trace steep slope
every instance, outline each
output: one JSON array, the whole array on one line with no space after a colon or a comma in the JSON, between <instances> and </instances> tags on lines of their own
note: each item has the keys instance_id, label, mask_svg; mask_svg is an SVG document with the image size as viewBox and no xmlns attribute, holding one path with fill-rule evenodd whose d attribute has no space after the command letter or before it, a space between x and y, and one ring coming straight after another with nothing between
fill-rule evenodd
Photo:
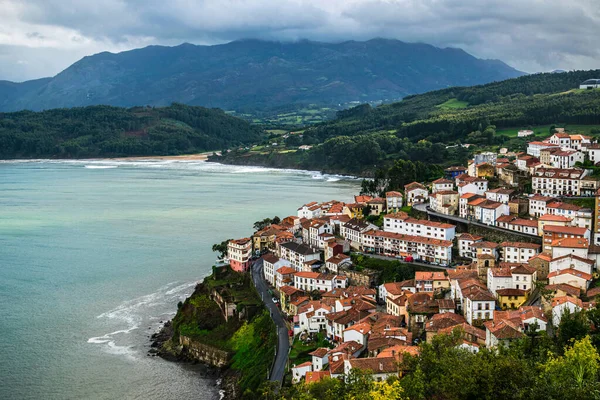
<instances>
[{"instance_id":1,"label":"steep slope","mask_svg":"<svg viewBox=\"0 0 600 400\"><path fill-rule=\"evenodd\" d=\"M0 113L0 159L49 157L54 158L73 158L148 155L173 155L215 150L254 142L262 138L262 130L238 118L232 117L219 110L175 104L164 108L137 107L129 109L106 106L91 106L82 108L56 109L40 112L23 111L12 113Z\"/></svg>"},{"instance_id":2,"label":"steep slope","mask_svg":"<svg viewBox=\"0 0 600 400\"><path fill-rule=\"evenodd\" d=\"M290 43L244 40L216 46L199 46L184 44L174 47L153 46L115 54L106 52L83 58L44 84L24 93L18 92L8 101L0 102L0 110L9 111L24 109L40 110L44 109L102 104L121 106L149 105L162 106L175 102L237 110L262 110L285 104L337 104L357 101L361 102L398 99L407 95L452 86L475 85L520 76L522 73L497 60L480 60L459 49L441 49L425 44L409 44L397 40L376 39L364 42L350 41L336 44L305 41Z\"/></svg>"}]
</instances>

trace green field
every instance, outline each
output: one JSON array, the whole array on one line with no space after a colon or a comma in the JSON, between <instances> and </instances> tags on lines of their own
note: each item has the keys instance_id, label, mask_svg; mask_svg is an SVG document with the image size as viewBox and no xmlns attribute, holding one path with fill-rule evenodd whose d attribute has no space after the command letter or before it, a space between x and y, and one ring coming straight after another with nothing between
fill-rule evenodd
<instances>
[{"instance_id":1,"label":"green field","mask_svg":"<svg viewBox=\"0 0 600 400\"><path fill-rule=\"evenodd\" d=\"M551 136L550 135L550 127L553 125L539 125L541 126L525 127L518 127L512 128L500 129L496 131L496 135L506 136L512 138L516 138L519 130L530 129L534 131L534 136L539 139ZM590 132L594 129L600 130L600 125L564 125L556 124L553 126L560 127L564 127L568 133L579 133L589 135L598 134ZM530 139L533 136L529 136Z\"/></svg>"},{"instance_id":2,"label":"green field","mask_svg":"<svg viewBox=\"0 0 600 400\"><path fill-rule=\"evenodd\" d=\"M468 102L457 100L459 99L453 98L452 98L443 103L436 106L437 108L448 109L459 109L466 108L469 104Z\"/></svg>"}]
</instances>

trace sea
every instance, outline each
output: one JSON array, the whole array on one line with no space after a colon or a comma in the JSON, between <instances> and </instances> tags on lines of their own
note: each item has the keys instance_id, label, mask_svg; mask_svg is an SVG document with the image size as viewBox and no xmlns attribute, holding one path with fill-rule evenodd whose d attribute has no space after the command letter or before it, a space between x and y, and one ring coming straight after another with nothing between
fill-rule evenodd
<instances>
[{"instance_id":1,"label":"sea","mask_svg":"<svg viewBox=\"0 0 600 400\"><path fill-rule=\"evenodd\" d=\"M196 283L210 272L217 255L211 251L212 245L226 239L250 236L254 222L266 217L295 215L298 207L307 202L333 200L350 201L359 189L359 181L350 177L327 175L316 172L221 165L204 161L152 160L139 161L87 160L68 161L37 160L0 162L0 399L219 399L217 380L200 373L197 366L170 362L148 355L151 335L175 313L177 303L191 294Z\"/></svg>"}]
</instances>

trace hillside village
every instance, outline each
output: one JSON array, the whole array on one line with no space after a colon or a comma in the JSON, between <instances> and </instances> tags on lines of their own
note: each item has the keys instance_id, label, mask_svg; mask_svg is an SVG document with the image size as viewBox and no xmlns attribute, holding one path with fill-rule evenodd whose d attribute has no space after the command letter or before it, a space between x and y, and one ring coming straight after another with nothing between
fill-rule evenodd
<instances>
[{"instance_id":1,"label":"hillside village","mask_svg":"<svg viewBox=\"0 0 600 400\"><path fill-rule=\"evenodd\" d=\"M388 191L383 198L357 194L352 201L311 202L300 206L297 213L267 226L247 238L228 242L228 257L231 268L239 272L249 271L258 256L262 259L264 275L289 322L291 341L296 342L324 336L329 346L315 348L306 362L291 363L292 382L316 382L325 377L344 377L354 369L370 372L376 381L403 374L399 366L404 354L418 354L420 341L431 341L435 335L460 332L463 341L459 346L470 351L505 346L535 330L554 334L564 314L593 307L600 288L596 283L600 249L599 212L599 182L583 164L589 160L593 164L600 161L600 146L588 137L558 130L545 140L529 142L527 153L479 153L465 166L447 167L444 177L428 183L411 182L400 191ZM378 272L357 266L355 262L357 255L404 262L415 267L414 278L398 282L382 282ZM572 196L595 198L594 210L565 201ZM497 241L498 234L509 240Z\"/></svg>"}]
</instances>

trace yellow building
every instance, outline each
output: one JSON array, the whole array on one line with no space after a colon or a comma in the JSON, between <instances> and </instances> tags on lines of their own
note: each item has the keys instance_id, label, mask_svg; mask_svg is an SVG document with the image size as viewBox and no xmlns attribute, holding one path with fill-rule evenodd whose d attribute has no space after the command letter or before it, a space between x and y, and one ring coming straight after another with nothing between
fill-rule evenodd
<instances>
[{"instance_id":1,"label":"yellow building","mask_svg":"<svg viewBox=\"0 0 600 400\"><path fill-rule=\"evenodd\" d=\"M519 289L500 289L496 290L498 302L503 310L512 309L517 309L526 301L527 297L527 291Z\"/></svg>"},{"instance_id":2,"label":"yellow building","mask_svg":"<svg viewBox=\"0 0 600 400\"><path fill-rule=\"evenodd\" d=\"M482 163L477 165L476 166L476 176L479 177L493 177L495 174L495 168L493 165L486 163Z\"/></svg>"},{"instance_id":3,"label":"yellow building","mask_svg":"<svg viewBox=\"0 0 600 400\"><path fill-rule=\"evenodd\" d=\"M350 203L345 205L343 212L345 214L352 218L362 219L364 217L363 212L364 207L365 208L366 204L364 203Z\"/></svg>"}]
</instances>

